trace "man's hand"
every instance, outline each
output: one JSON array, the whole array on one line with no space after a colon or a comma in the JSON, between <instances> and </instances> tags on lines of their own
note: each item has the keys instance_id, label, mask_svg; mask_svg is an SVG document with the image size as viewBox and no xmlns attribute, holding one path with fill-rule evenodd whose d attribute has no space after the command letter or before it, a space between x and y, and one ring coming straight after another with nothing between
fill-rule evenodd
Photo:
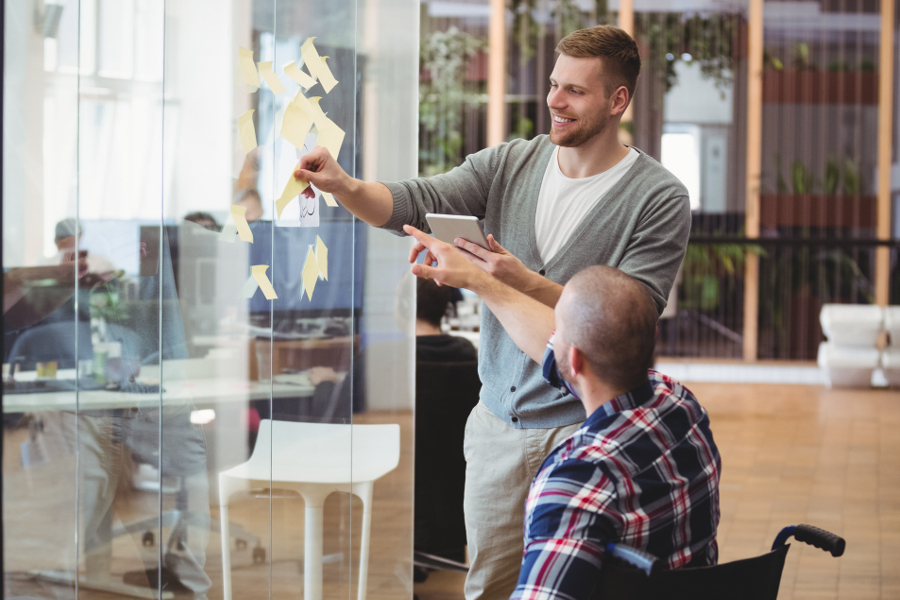
<instances>
[{"instance_id":1,"label":"man's hand","mask_svg":"<svg viewBox=\"0 0 900 600\"><path fill-rule=\"evenodd\" d=\"M339 195L346 194L354 180L344 171L326 148L318 146L302 157L297 168L294 172L294 177L308 182L314 185L321 191ZM312 188L308 188L301 193L307 198L313 198L315 193Z\"/></svg>"},{"instance_id":2,"label":"man's hand","mask_svg":"<svg viewBox=\"0 0 900 600\"><path fill-rule=\"evenodd\" d=\"M457 246L467 251L465 255L469 261L493 277L515 289L527 293L528 289L529 278L535 274L529 269L517 258L498 243L490 233L487 238L491 251L487 250L476 244L462 238L457 238L455 242Z\"/></svg>"},{"instance_id":3,"label":"man's hand","mask_svg":"<svg viewBox=\"0 0 900 600\"><path fill-rule=\"evenodd\" d=\"M491 284L491 277L470 263L465 257L465 252L454 246L443 242L409 225L404 225L404 231L415 238L417 242L410 254L410 262L414 262L419 253L423 250L427 250L426 264L413 264L412 273L419 277L433 280L440 284L469 289L477 293L486 285Z\"/></svg>"}]
</instances>

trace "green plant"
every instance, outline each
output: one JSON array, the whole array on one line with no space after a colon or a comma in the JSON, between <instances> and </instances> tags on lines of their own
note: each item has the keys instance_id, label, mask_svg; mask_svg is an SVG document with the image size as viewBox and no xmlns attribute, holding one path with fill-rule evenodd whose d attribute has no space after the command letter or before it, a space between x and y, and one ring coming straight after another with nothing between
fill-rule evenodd
<instances>
[{"instance_id":1,"label":"green plant","mask_svg":"<svg viewBox=\"0 0 900 600\"><path fill-rule=\"evenodd\" d=\"M813 192L813 176L809 169L805 166L803 162L798 159L793 162L791 169L791 175L794 194L808 194Z\"/></svg>"},{"instance_id":2,"label":"green plant","mask_svg":"<svg viewBox=\"0 0 900 600\"><path fill-rule=\"evenodd\" d=\"M682 265L682 291L679 301L680 307L709 311L719 307L722 294L721 290L723 283L726 287L735 286L736 276L745 264L747 255L753 254L765 256L765 252L760 246L752 244L689 244Z\"/></svg>"},{"instance_id":3,"label":"green plant","mask_svg":"<svg viewBox=\"0 0 900 600\"><path fill-rule=\"evenodd\" d=\"M613 16L609 11L607 0L593 0L591 14L586 15L582 10L583 3L573 0L548 0L545 5L558 25L561 38L573 31L596 24L608 24L616 22ZM546 34L545 25L534 18L534 14L537 9L537 0L508 0L507 7L513 17L511 39L519 48L520 63L524 64L534 56L539 38Z\"/></svg>"},{"instance_id":4,"label":"green plant","mask_svg":"<svg viewBox=\"0 0 900 600\"><path fill-rule=\"evenodd\" d=\"M877 73L877 68L875 62L869 59L863 59L860 64L860 71L868 73Z\"/></svg>"},{"instance_id":5,"label":"green plant","mask_svg":"<svg viewBox=\"0 0 900 600\"><path fill-rule=\"evenodd\" d=\"M91 318L101 318L107 321L116 321L127 318L127 311L126 306L121 300L118 289L114 285L108 284L91 289L89 304Z\"/></svg>"},{"instance_id":6,"label":"green plant","mask_svg":"<svg viewBox=\"0 0 900 600\"><path fill-rule=\"evenodd\" d=\"M818 70L816 66L812 61L810 57L810 52L808 44L804 43L796 43L793 48L794 61L793 66L796 71Z\"/></svg>"},{"instance_id":7,"label":"green plant","mask_svg":"<svg viewBox=\"0 0 900 600\"><path fill-rule=\"evenodd\" d=\"M829 63L828 67L828 71L833 72L847 72L851 71L849 64L844 61L840 60L834 60Z\"/></svg>"},{"instance_id":8,"label":"green plant","mask_svg":"<svg viewBox=\"0 0 900 600\"><path fill-rule=\"evenodd\" d=\"M843 190L845 195L852 196L856 196L860 195L862 188L861 178L859 172L854 163L851 159L845 159L843 167Z\"/></svg>"},{"instance_id":9,"label":"green plant","mask_svg":"<svg viewBox=\"0 0 900 600\"><path fill-rule=\"evenodd\" d=\"M776 172L776 190L778 194L785 194L788 192L788 188L783 176L782 171L782 162L780 154L776 152L774 155Z\"/></svg>"},{"instance_id":10,"label":"green plant","mask_svg":"<svg viewBox=\"0 0 900 600\"><path fill-rule=\"evenodd\" d=\"M419 115L420 124L429 141L420 145L420 174L427 176L448 171L462 162L461 152L464 140L462 133L462 111L466 102L477 102L475 95L465 90L465 73L469 59L487 45L481 40L452 26L446 31L436 31L423 37L420 52L421 68L428 71L431 80L420 82Z\"/></svg>"},{"instance_id":11,"label":"green plant","mask_svg":"<svg viewBox=\"0 0 900 600\"><path fill-rule=\"evenodd\" d=\"M665 82L665 88L667 92L677 83L677 72L674 66L680 61L697 63L703 75L713 80L722 94L732 86L736 61L734 54L734 46L738 33L738 19L731 13L717 13L706 16L698 14L688 17L675 13L638 13L636 17L636 37L643 39L648 47L648 53L658 60L651 60L649 64L657 69L657 73Z\"/></svg>"},{"instance_id":12,"label":"green plant","mask_svg":"<svg viewBox=\"0 0 900 600\"><path fill-rule=\"evenodd\" d=\"M825 169L825 173L823 183L823 193L826 195L835 195L837 192L840 180L840 166L837 160L833 157L829 157L826 162Z\"/></svg>"}]
</instances>

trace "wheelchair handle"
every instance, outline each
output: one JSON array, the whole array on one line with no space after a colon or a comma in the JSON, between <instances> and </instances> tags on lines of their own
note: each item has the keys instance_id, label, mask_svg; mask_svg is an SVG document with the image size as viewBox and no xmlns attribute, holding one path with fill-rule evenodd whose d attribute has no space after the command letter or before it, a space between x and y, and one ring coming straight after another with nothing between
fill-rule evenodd
<instances>
[{"instance_id":1,"label":"wheelchair handle","mask_svg":"<svg viewBox=\"0 0 900 600\"><path fill-rule=\"evenodd\" d=\"M609 543L606 547L606 552L617 558L642 571L649 577L662 569L662 562L651 554L639 549L622 544Z\"/></svg>"},{"instance_id":2,"label":"wheelchair handle","mask_svg":"<svg viewBox=\"0 0 900 600\"><path fill-rule=\"evenodd\" d=\"M794 536L797 541L803 542L829 552L835 557L840 557L844 552L846 543L844 539L832 533L811 525L806 525L802 524L795 527Z\"/></svg>"}]
</instances>

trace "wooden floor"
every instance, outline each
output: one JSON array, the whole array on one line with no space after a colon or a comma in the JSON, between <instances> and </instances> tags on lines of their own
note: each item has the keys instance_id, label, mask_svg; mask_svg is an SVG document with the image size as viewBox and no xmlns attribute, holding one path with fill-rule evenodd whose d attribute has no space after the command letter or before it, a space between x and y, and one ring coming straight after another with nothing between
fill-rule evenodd
<instances>
[{"instance_id":1,"label":"wooden floor","mask_svg":"<svg viewBox=\"0 0 900 600\"><path fill-rule=\"evenodd\" d=\"M847 539L845 556L838 559L807 545L792 543L783 575L779 600L894 600L900 598L900 391L837 391L815 386L762 385L697 383L688 385L708 411L723 463L719 536L720 560L724 562L766 553L781 526L806 522L832 531ZM420 600L462 600L462 577L451 573L435 573L415 588Z\"/></svg>"},{"instance_id":2,"label":"wooden floor","mask_svg":"<svg viewBox=\"0 0 900 600\"><path fill-rule=\"evenodd\" d=\"M728 561L764 553L781 526L807 522L841 534L847 541L847 553L840 560L803 544L791 546L782 582L780 599L900 599L900 391L831 391L815 386L704 384L688 384L710 413L713 431L722 456L720 560ZM58 566L48 556L72 558L71 501L56 481L59 475L41 467L17 469L14 458L21 440L7 434L4 444L4 514L7 539L5 594L63 599L73 598L71 589L35 582L22 575L26 569ZM263 598L296 599L302 597L302 500L275 498L261 498L249 498L232 504L232 521L259 535L269 550L267 563L253 565L249 550L235 554L234 599ZM409 598L413 587L408 575L411 537L412 430L409 415L387 419L401 424L404 454L397 470L376 485L368 593L371 600ZM355 596L355 562L360 518L359 501L335 495L326 508L326 550L336 561L325 566L326 598ZM461 600L462 576L436 572L414 588L420 600ZM114 545L114 577L140 566L140 548L127 538ZM215 600L222 598L219 535L211 535L205 567L214 584L208 597ZM117 505L121 519L153 509L154 499L125 494ZM81 590L79 598L110 600L112 595ZM54 532L41 542L36 530ZM57 493L41 494L36 492L55 489ZM68 543L70 552L59 550Z\"/></svg>"}]
</instances>

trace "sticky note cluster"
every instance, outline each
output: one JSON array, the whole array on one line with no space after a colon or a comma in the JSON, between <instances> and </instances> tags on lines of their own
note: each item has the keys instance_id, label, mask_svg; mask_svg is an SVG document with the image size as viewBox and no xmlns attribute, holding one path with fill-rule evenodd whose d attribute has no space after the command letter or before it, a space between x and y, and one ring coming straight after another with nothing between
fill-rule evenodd
<instances>
[{"instance_id":1,"label":"sticky note cluster","mask_svg":"<svg viewBox=\"0 0 900 600\"><path fill-rule=\"evenodd\" d=\"M317 236L315 250L310 246L302 272L301 276L304 290L311 301L317 281L321 278L328 281L328 250L325 244L319 236Z\"/></svg>"}]
</instances>

